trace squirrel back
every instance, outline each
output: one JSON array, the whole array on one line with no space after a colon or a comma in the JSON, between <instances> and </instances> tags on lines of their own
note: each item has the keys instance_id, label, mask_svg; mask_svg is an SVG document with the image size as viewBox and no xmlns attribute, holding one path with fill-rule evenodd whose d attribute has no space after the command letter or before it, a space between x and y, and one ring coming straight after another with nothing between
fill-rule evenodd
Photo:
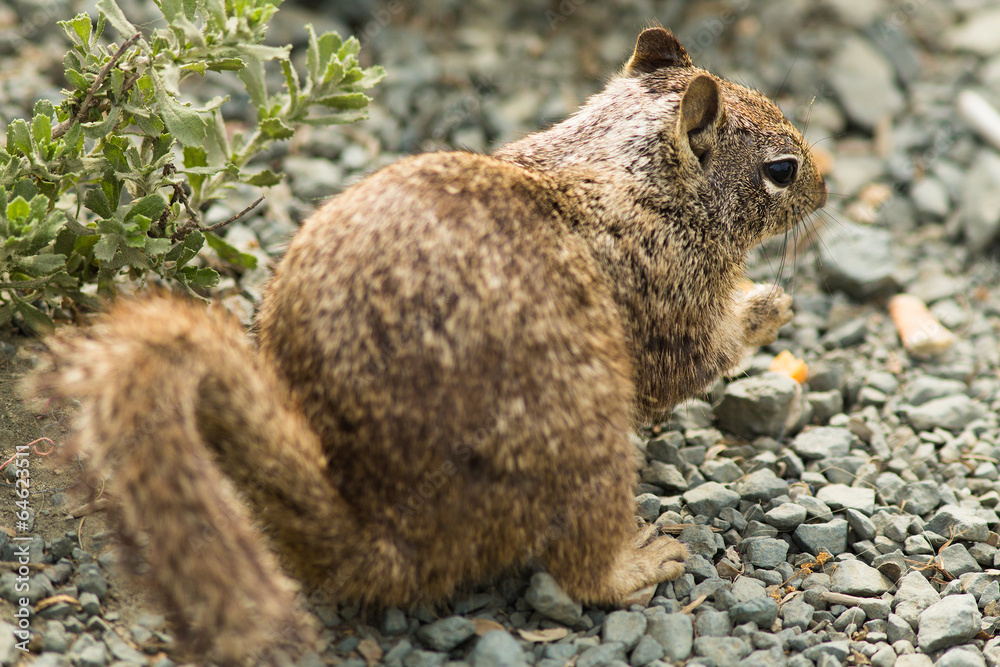
<instances>
[{"instance_id":1,"label":"squirrel back","mask_svg":"<svg viewBox=\"0 0 1000 667\"><path fill-rule=\"evenodd\" d=\"M134 548L139 530L150 535L152 576L187 631L219 662L268 664L268 650L281 646L270 627L281 621L311 633L296 598L297 583L317 598L391 606L444 600L457 588L538 561L579 601L613 606L640 588L681 575L686 550L651 526L636 530L633 498L636 476L628 429L707 385L752 347L771 341L790 318L790 299L779 289L738 291L744 255L759 240L786 231L825 202L826 188L800 135L765 97L697 69L669 30L644 30L626 69L572 118L493 154L440 153L407 158L378 172L317 209L293 240L265 294L259 319L259 350L253 350L231 320L163 296L120 303L88 332L59 334L53 342L51 362L36 378L35 394L81 397L87 407L77 441L95 475L112 466L110 493L119 500L123 537ZM196 564L184 563L186 542L209 530ZM261 639L242 652L227 643L240 632Z\"/></svg>"}]
</instances>

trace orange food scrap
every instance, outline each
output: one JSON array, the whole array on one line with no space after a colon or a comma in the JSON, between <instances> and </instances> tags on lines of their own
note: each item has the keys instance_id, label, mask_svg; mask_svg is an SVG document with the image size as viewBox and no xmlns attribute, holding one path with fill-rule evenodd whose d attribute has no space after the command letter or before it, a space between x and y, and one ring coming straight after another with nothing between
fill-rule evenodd
<instances>
[{"instance_id":1,"label":"orange food scrap","mask_svg":"<svg viewBox=\"0 0 1000 667\"><path fill-rule=\"evenodd\" d=\"M893 297L888 304L889 314L896 326L904 348L914 356L922 357L933 356L950 348L955 342L955 336L931 314L922 300L912 294L902 293Z\"/></svg>"},{"instance_id":2,"label":"orange food scrap","mask_svg":"<svg viewBox=\"0 0 1000 667\"><path fill-rule=\"evenodd\" d=\"M808 373L808 368L804 360L796 358L791 352L786 350L779 353L772 361L770 367L771 371L780 373L792 378L801 384L806 380Z\"/></svg>"}]
</instances>

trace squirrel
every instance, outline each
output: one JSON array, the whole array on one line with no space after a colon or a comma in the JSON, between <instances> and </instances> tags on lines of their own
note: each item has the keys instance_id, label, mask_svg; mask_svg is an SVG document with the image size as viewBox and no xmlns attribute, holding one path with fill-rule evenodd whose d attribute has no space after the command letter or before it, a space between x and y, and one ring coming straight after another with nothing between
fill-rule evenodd
<instances>
[{"instance_id":1,"label":"squirrel","mask_svg":"<svg viewBox=\"0 0 1000 667\"><path fill-rule=\"evenodd\" d=\"M106 476L124 546L148 562L146 578L162 596L190 649L219 664L272 664L280 652L300 653L316 634L303 597L389 608L447 600L457 587L491 579L529 563L538 563L578 602L617 605L637 590L683 574L685 546L636 521L634 495L637 478L629 431L710 384L751 349L770 342L791 318L791 298L777 286L741 291L746 253L759 241L786 232L826 202L827 188L800 133L764 95L698 69L671 31L655 26L642 32L624 69L568 120L503 147L491 155L447 151L409 157L378 171L317 208L294 237L263 297L254 345L232 317L165 294L119 300L89 328L56 334L29 390L34 396L79 398L83 403L71 449L83 455L90 475Z\"/></svg>"}]
</instances>

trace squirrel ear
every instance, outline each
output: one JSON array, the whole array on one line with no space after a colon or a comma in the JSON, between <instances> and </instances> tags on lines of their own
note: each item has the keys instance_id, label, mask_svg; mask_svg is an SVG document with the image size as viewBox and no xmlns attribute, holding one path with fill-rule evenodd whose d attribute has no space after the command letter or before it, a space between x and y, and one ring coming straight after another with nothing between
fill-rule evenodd
<instances>
[{"instance_id":1,"label":"squirrel ear","mask_svg":"<svg viewBox=\"0 0 1000 667\"><path fill-rule=\"evenodd\" d=\"M638 37L634 53L624 68L626 74L633 76L652 72L665 67L693 67L693 62L685 49L670 31L661 27L655 27L644 30Z\"/></svg>"},{"instance_id":2,"label":"squirrel ear","mask_svg":"<svg viewBox=\"0 0 1000 667\"><path fill-rule=\"evenodd\" d=\"M720 88L716 80L709 75L703 74L695 77L689 82L681 102L678 123L678 137L681 143L688 145L695 157L703 163L715 140L717 128L725 122L725 112Z\"/></svg>"}]
</instances>

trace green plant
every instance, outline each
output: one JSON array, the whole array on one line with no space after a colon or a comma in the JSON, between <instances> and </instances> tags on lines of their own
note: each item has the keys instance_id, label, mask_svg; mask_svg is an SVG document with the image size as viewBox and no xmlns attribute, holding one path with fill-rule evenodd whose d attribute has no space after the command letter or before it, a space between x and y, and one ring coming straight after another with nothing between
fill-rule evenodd
<instances>
[{"instance_id":1,"label":"green plant","mask_svg":"<svg viewBox=\"0 0 1000 667\"><path fill-rule=\"evenodd\" d=\"M114 0L99 0L97 22L84 13L60 24L73 45L64 58L67 87L62 103L39 101L30 120L16 119L6 129L6 146L0 149L0 325L18 312L33 329L52 326L48 311L55 305L95 307L99 296L112 296L122 276L143 281L151 273L190 289L212 287L220 277L215 270L191 262L206 243L230 264L251 268L256 259L231 247L213 232L239 215L211 228L202 224L201 213L237 182L258 186L274 185L282 177L268 170L248 168L249 162L272 142L288 139L299 126L347 123L363 118L370 99L364 92L385 75L379 67L362 69L358 63L359 42L330 32L317 37L310 25L306 73L300 78L289 57L290 48L263 45L265 27L282 0L155 0L168 26L145 35L130 23ZM236 73L256 110L256 123L229 137L220 108L226 100L218 97L198 107L181 100L180 84L209 71ZM283 90L272 93L266 85L265 66L276 62L285 76ZM109 24L125 41L107 46L100 40Z\"/></svg>"}]
</instances>

